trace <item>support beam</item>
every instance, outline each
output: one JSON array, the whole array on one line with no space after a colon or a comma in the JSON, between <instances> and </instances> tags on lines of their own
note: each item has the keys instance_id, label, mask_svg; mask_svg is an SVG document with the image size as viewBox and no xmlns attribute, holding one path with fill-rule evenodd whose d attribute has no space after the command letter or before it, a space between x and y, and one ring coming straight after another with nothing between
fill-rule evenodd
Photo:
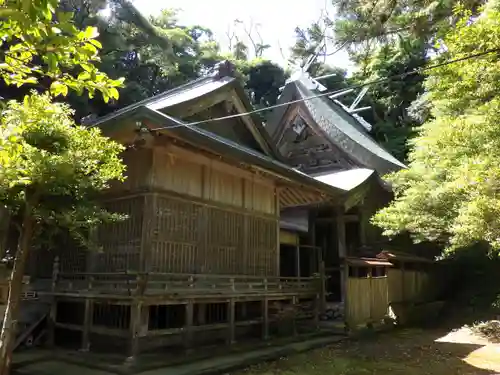
<instances>
[{"instance_id":1,"label":"support beam","mask_svg":"<svg viewBox=\"0 0 500 375\"><path fill-rule=\"evenodd\" d=\"M128 357L126 360L126 365L132 365L136 363L137 357L139 353L139 342L142 320L142 313L143 309L142 302L135 301L131 306L130 323L130 339Z\"/></svg>"},{"instance_id":2,"label":"support beam","mask_svg":"<svg viewBox=\"0 0 500 375\"><path fill-rule=\"evenodd\" d=\"M262 336L263 340L268 340L269 338L269 301L267 297L263 297L265 298L262 301Z\"/></svg>"},{"instance_id":3,"label":"support beam","mask_svg":"<svg viewBox=\"0 0 500 375\"><path fill-rule=\"evenodd\" d=\"M186 305L186 309L185 326L186 331L185 338L185 347L188 351L192 348L193 344L193 328L194 308L194 304L193 300L189 300Z\"/></svg>"},{"instance_id":4,"label":"support beam","mask_svg":"<svg viewBox=\"0 0 500 375\"><path fill-rule=\"evenodd\" d=\"M93 307L93 301L90 299L88 297L85 301L84 319L82 337L80 350L86 352L90 351L90 335L92 323Z\"/></svg>"},{"instance_id":5,"label":"support beam","mask_svg":"<svg viewBox=\"0 0 500 375\"><path fill-rule=\"evenodd\" d=\"M341 285L341 301L344 305L344 318L348 320L347 313L348 309L347 306L348 302L347 295L348 267L346 259L347 255L346 240L346 235L344 215L344 207L336 207L336 228L338 243L338 252L340 263L341 271L340 269Z\"/></svg>"},{"instance_id":6,"label":"support beam","mask_svg":"<svg viewBox=\"0 0 500 375\"><path fill-rule=\"evenodd\" d=\"M297 331L297 316L298 304L298 300L297 296L293 296L292 299L292 307L293 311L292 318L292 331L294 336L296 336L298 332Z\"/></svg>"},{"instance_id":7,"label":"support beam","mask_svg":"<svg viewBox=\"0 0 500 375\"><path fill-rule=\"evenodd\" d=\"M364 206L363 201L360 206L359 215L359 238L361 246L363 246L367 244L367 227L369 224L368 219L369 221L369 215L365 207Z\"/></svg>"},{"instance_id":8,"label":"support beam","mask_svg":"<svg viewBox=\"0 0 500 375\"><path fill-rule=\"evenodd\" d=\"M235 343L236 342L235 337L236 332L235 315L235 302L234 298L231 298L228 303L228 334L227 343L231 345Z\"/></svg>"},{"instance_id":9,"label":"support beam","mask_svg":"<svg viewBox=\"0 0 500 375\"><path fill-rule=\"evenodd\" d=\"M314 305L314 324L316 329L319 329L320 327L319 323L320 321L320 295L318 294L317 293L315 298Z\"/></svg>"},{"instance_id":10,"label":"support beam","mask_svg":"<svg viewBox=\"0 0 500 375\"><path fill-rule=\"evenodd\" d=\"M311 209L308 214L308 236L310 241L310 245L314 248L316 247L316 211L315 209ZM311 262L310 267L309 273L312 274L318 272L319 262L317 264L313 264L316 262ZM318 254L314 253L316 252L311 252L312 256L316 257L318 261L322 258L318 258Z\"/></svg>"},{"instance_id":11,"label":"support beam","mask_svg":"<svg viewBox=\"0 0 500 375\"><path fill-rule=\"evenodd\" d=\"M301 273L300 256L300 245L298 241L297 242L295 250L295 259L296 267L295 265L296 271L296 277L298 277L300 282Z\"/></svg>"}]
</instances>

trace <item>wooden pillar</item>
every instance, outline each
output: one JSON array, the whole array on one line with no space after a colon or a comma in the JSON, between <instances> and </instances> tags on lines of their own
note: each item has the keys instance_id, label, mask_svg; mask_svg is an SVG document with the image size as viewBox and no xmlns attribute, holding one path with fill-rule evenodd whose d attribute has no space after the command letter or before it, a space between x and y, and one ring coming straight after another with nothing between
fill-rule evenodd
<instances>
[{"instance_id":1,"label":"wooden pillar","mask_svg":"<svg viewBox=\"0 0 500 375\"><path fill-rule=\"evenodd\" d=\"M298 298L297 296L293 296L292 299L292 306L293 310L292 319L292 331L294 336L298 335L297 334L297 316L298 302Z\"/></svg>"},{"instance_id":2,"label":"wooden pillar","mask_svg":"<svg viewBox=\"0 0 500 375\"><path fill-rule=\"evenodd\" d=\"M131 306L130 323L130 337L129 350L128 357L126 361L129 364L134 364L136 360L139 353L139 340L141 332L142 318L143 307L141 301L134 301Z\"/></svg>"},{"instance_id":3,"label":"wooden pillar","mask_svg":"<svg viewBox=\"0 0 500 375\"><path fill-rule=\"evenodd\" d=\"M335 217L337 240L338 252L338 256L340 261L341 285L341 301L345 303L346 297L346 285L347 281L348 271L346 260L347 255L346 242L346 236L344 215L344 211L343 207L337 207L335 211Z\"/></svg>"},{"instance_id":4,"label":"wooden pillar","mask_svg":"<svg viewBox=\"0 0 500 375\"><path fill-rule=\"evenodd\" d=\"M186 312L185 325L186 330L185 337L185 347L188 351L192 348L193 344L193 329L194 307L194 302L193 300L189 300L187 301L185 314Z\"/></svg>"},{"instance_id":5,"label":"wooden pillar","mask_svg":"<svg viewBox=\"0 0 500 375\"><path fill-rule=\"evenodd\" d=\"M320 286L320 291L319 295L320 299L319 298L320 313L323 314L326 312L326 281L325 268L325 264L323 260L320 260L319 270Z\"/></svg>"},{"instance_id":6,"label":"wooden pillar","mask_svg":"<svg viewBox=\"0 0 500 375\"><path fill-rule=\"evenodd\" d=\"M308 235L311 247L312 246L314 250L316 246L316 209L310 209L308 217ZM310 256L315 258L314 260L315 262L311 261L310 264L311 269L310 270L310 275L319 271L319 263L318 254L314 251L310 252ZM317 262L317 264L313 264Z\"/></svg>"},{"instance_id":7,"label":"wooden pillar","mask_svg":"<svg viewBox=\"0 0 500 375\"><path fill-rule=\"evenodd\" d=\"M363 246L367 245L367 229L369 217L365 207L364 206L363 202L360 207L359 210L359 237L360 245Z\"/></svg>"},{"instance_id":8,"label":"wooden pillar","mask_svg":"<svg viewBox=\"0 0 500 375\"><path fill-rule=\"evenodd\" d=\"M263 301L262 302L262 337L265 341L269 339L269 301L267 297L264 297Z\"/></svg>"},{"instance_id":9,"label":"wooden pillar","mask_svg":"<svg viewBox=\"0 0 500 375\"><path fill-rule=\"evenodd\" d=\"M275 214L277 219L276 230L277 231L276 236L276 266L275 275L279 276L280 274L280 249L281 245L280 240L280 216L281 218L280 212L281 208L280 203L280 192L279 188L275 188Z\"/></svg>"},{"instance_id":10,"label":"wooden pillar","mask_svg":"<svg viewBox=\"0 0 500 375\"><path fill-rule=\"evenodd\" d=\"M299 279L299 283L300 281L301 273L300 254L300 246L298 238L297 241L295 252L296 270L296 275Z\"/></svg>"},{"instance_id":11,"label":"wooden pillar","mask_svg":"<svg viewBox=\"0 0 500 375\"><path fill-rule=\"evenodd\" d=\"M156 236L154 229L156 225L157 217L156 212L157 194L147 194L144 199L143 216L142 230L141 243L140 262L139 269L142 272L150 272L150 262L152 247L154 240L154 236Z\"/></svg>"},{"instance_id":12,"label":"wooden pillar","mask_svg":"<svg viewBox=\"0 0 500 375\"><path fill-rule=\"evenodd\" d=\"M90 335L92 323L93 306L93 302L91 299L87 298L85 301L84 319L82 337L80 351L89 351L90 347Z\"/></svg>"},{"instance_id":13,"label":"wooden pillar","mask_svg":"<svg viewBox=\"0 0 500 375\"><path fill-rule=\"evenodd\" d=\"M315 297L314 308L314 324L316 329L319 329L319 325L320 319L319 320L320 314L320 295L318 294L317 293Z\"/></svg>"},{"instance_id":14,"label":"wooden pillar","mask_svg":"<svg viewBox=\"0 0 500 375\"><path fill-rule=\"evenodd\" d=\"M228 311L228 335L227 342L228 344L232 344L236 342L235 337L236 332L235 311L235 300L236 299L232 298L228 301L228 307L227 305Z\"/></svg>"}]
</instances>

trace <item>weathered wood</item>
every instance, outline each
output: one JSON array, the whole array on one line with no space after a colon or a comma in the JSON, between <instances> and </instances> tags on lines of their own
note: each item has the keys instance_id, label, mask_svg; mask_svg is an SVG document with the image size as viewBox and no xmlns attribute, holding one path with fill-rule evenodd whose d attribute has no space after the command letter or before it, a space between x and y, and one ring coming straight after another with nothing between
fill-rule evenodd
<instances>
[{"instance_id":1,"label":"weathered wood","mask_svg":"<svg viewBox=\"0 0 500 375\"><path fill-rule=\"evenodd\" d=\"M151 255L153 243L156 234L156 230L157 222L156 224L157 194L149 194L145 196L143 212L142 234L140 256L140 271L147 272L151 271Z\"/></svg>"},{"instance_id":2,"label":"weathered wood","mask_svg":"<svg viewBox=\"0 0 500 375\"><path fill-rule=\"evenodd\" d=\"M139 341L141 330L142 317L141 317L143 309L142 302L138 301L131 306L130 323L130 342L129 351L128 355L127 362L131 364L135 363L140 350L139 345Z\"/></svg>"},{"instance_id":3,"label":"weathered wood","mask_svg":"<svg viewBox=\"0 0 500 375\"><path fill-rule=\"evenodd\" d=\"M320 260L319 268L320 282L320 294L319 292L320 300L320 311L322 314L325 313L326 309L326 279L325 268L325 264L323 260Z\"/></svg>"},{"instance_id":4,"label":"weathered wood","mask_svg":"<svg viewBox=\"0 0 500 375\"><path fill-rule=\"evenodd\" d=\"M297 331L297 320L298 310L297 312L298 306L298 298L295 296L293 296L291 301L292 305L293 312L292 315L292 332L294 336L296 336L298 332Z\"/></svg>"},{"instance_id":5,"label":"weathered wood","mask_svg":"<svg viewBox=\"0 0 500 375\"><path fill-rule=\"evenodd\" d=\"M344 212L343 207L336 207L334 212L335 216L336 230L337 237L338 255L340 260L341 268L340 273L341 281L341 301L345 303L347 302L347 297L346 299L347 291L348 267L346 261L347 253L346 238L346 234L344 216Z\"/></svg>"},{"instance_id":6,"label":"weathered wood","mask_svg":"<svg viewBox=\"0 0 500 375\"><path fill-rule=\"evenodd\" d=\"M91 328L92 323L93 303L91 299L87 298L85 301L84 314L83 329L81 345L80 351L89 351L90 347L90 334L92 327Z\"/></svg>"},{"instance_id":7,"label":"weathered wood","mask_svg":"<svg viewBox=\"0 0 500 375\"><path fill-rule=\"evenodd\" d=\"M227 314L228 318L228 338L227 340L228 344L233 344L236 342L235 331L236 333L235 314L235 301L234 299L230 299L227 305L228 310Z\"/></svg>"},{"instance_id":8,"label":"weathered wood","mask_svg":"<svg viewBox=\"0 0 500 375\"><path fill-rule=\"evenodd\" d=\"M314 324L317 330L318 329L319 329L320 316L321 312L321 302L320 295L318 294L316 294L314 302Z\"/></svg>"},{"instance_id":9,"label":"weathered wood","mask_svg":"<svg viewBox=\"0 0 500 375\"><path fill-rule=\"evenodd\" d=\"M301 271L300 252L301 254L300 247L300 243L299 245L298 240L297 238L297 243L295 247L295 260L296 276L300 282L301 275Z\"/></svg>"},{"instance_id":10,"label":"weathered wood","mask_svg":"<svg viewBox=\"0 0 500 375\"><path fill-rule=\"evenodd\" d=\"M185 347L186 349L190 349L192 347L193 343L193 328L194 320L193 322L194 316L194 301L190 299L186 305L185 318L185 332L186 330L185 339Z\"/></svg>"},{"instance_id":11,"label":"weathered wood","mask_svg":"<svg viewBox=\"0 0 500 375\"><path fill-rule=\"evenodd\" d=\"M262 301L262 337L265 341L269 339L269 301L267 297L263 297L265 298Z\"/></svg>"}]
</instances>

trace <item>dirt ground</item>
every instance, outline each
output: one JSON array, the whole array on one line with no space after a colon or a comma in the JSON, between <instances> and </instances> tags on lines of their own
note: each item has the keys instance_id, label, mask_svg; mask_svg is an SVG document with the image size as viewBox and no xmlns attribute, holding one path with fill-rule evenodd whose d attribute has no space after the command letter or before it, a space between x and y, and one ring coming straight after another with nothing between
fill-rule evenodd
<instances>
[{"instance_id":1,"label":"dirt ground","mask_svg":"<svg viewBox=\"0 0 500 375\"><path fill-rule=\"evenodd\" d=\"M422 375L426 374L441 375L461 375L500 374L500 345L490 343L473 335L466 329L455 331L406 329L355 340L348 340L329 347L280 359L280 360L252 367L230 375L365 375L369 374L378 375Z\"/></svg>"}]
</instances>

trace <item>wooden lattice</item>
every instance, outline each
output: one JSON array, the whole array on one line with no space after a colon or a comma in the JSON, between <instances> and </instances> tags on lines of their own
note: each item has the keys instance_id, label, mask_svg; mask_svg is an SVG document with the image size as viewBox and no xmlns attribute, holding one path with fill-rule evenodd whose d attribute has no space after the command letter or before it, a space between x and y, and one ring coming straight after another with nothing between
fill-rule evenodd
<instances>
[{"instance_id":1,"label":"wooden lattice","mask_svg":"<svg viewBox=\"0 0 500 375\"><path fill-rule=\"evenodd\" d=\"M144 200L144 196L139 196L131 198L122 199L106 203L106 209L111 212L124 214L128 216L125 220L118 222L103 225L99 228L98 239L102 251L98 253L93 254L93 258L89 265L90 271L101 272L115 272L131 270L140 270L140 258L142 235Z\"/></svg>"},{"instance_id":2,"label":"wooden lattice","mask_svg":"<svg viewBox=\"0 0 500 375\"><path fill-rule=\"evenodd\" d=\"M274 218L254 217L249 213L226 209L166 196L158 196L156 204L156 227L152 230L156 233L150 255L150 270L156 272L267 275L272 275L276 274L277 250L277 222Z\"/></svg>"}]
</instances>

